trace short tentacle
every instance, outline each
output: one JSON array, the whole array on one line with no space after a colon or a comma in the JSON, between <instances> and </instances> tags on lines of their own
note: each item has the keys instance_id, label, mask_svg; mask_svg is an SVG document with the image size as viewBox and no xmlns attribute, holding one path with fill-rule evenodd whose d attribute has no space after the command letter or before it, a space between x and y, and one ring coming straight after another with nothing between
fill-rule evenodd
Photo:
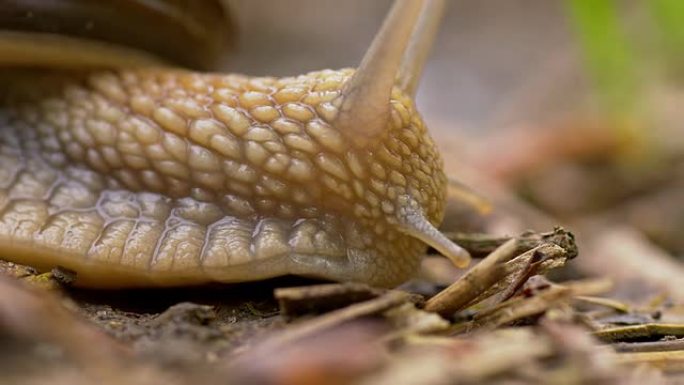
<instances>
[{"instance_id":1,"label":"short tentacle","mask_svg":"<svg viewBox=\"0 0 684 385\"><path fill-rule=\"evenodd\" d=\"M454 265L459 268L464 268L469 265L471 258L469 253L464 249L450 240L428 221L417 203L412 199L408 198L400 216L399 230L406 234L416 238L434 248L443 255L451 260Z\"/></svg>"}]
</instances>

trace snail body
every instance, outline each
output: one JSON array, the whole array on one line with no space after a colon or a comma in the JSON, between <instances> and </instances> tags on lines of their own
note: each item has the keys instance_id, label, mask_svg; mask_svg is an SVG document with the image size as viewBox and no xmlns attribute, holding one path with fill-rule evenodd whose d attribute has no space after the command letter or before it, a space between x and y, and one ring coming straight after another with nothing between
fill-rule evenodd
<instances>
[{"instance_id":1,"label":"snail body","mask_svg":"<svg viewBox=\"0 0 684 385\"><path fill-rule=\"evenodd\" d=\"M8 67L0 70L0 245L2 258L46 269L59 265L77 272L77 285L96 287L157 286L250 281L290 274L392 287L404 281L416 271L428 243L462 266L468 255L434 228L442 219L447 185L440 157L412 100L416 84L415 75L426 55L413 53L416 33L425 40L435 33L430 26L439 2L398 1L358 70L320 71L293 77L279 78L213 74L155 66L118 66L109 69L75 68L61 65L50 68Z\"/></svg>"}]
</instances>

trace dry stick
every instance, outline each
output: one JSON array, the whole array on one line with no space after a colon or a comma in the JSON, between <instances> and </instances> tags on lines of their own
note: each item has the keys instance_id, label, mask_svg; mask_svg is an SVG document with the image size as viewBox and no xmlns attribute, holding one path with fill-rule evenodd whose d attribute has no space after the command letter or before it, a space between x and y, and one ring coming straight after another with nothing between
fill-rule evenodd
<instances>
[{"instance_id":1,"label":"dry stick","mask_svg":"<svg viewBox=\"0 0 684 385\"><path fill-rule=\"evenodd\" d=\"M412 294L405 292L393 290L373 299L351 305L341 309L333 311L309 320L294 324L288 329L265 340L262 346L271 349L281 347L287 344L332 328L333 327L362 317L380 313L388 309L410 301L415 298Z\"/></svg>"},{"instance_id":2,"label":"dry stick","mask_svg":"<svg viewBox=\"0 0 684 385\"><path fill-rule=\"evenodd\" d=\"M577 254L577 248L574 242L574 236L570 233L561 227L557 227L552 231L539 233L530 231L526 231L520 235L515 237L505 236L494 236L489 234L477 233L469 233L449 232L445 233L447 237L466 249L474 258L481 258L485 257L511 238L516 238L518 241L516 254L520 254L526 251L545 243L554 243L566 249L568 253L568 259L573 259Z\"/></svg>"},{"instance_id":3,"label":"dry stick","mask_svg":"<svg viewBox=\"0 0 684 385\"><path fill-rule=\"evenodd\" d=\"M573 266L586 274L597 276L608 276L619 282L634 280L667 290L675 302L684 302L684 285L680 285L684 278L684 269L673 262L675 260L644 240L643 235L630 229L615 230L615 226L603 226L611 231L606 231L602 226L594 227L585 222L573 225L577 237L585 245L595 244L587 248L597 250L593 253L584 251L584 255L597 255L601 258L579 258ZM522 228L545 228L559 224L560 221L540 211L513 194L499 181L485 175L474 166L452 152L443 152L446 175L458 175L460 181L476 189L489 198L494 206L501 209L501 213L505 212L508 219L514 219L522 224Z\"/></svg>"},{"instance_id":4,"label":"dry stick","mask_svg":"<svg viewBox=\"0 0 684 385\"><path fill-rule=\"evenodd\" d=\"M385 290L374 288L364 284L354 283L333 283L298 287L276 288L273 294L278 301L282 316L293 317L304 314L311 313L322 313L381 296L386 292Z\"/></svg>"},{"instance_id":5,"label":"dry stick","mask_svg":"<svg viewBox=\"0 0 684 385\"><path fill-rule=\"evenodd\" d=\"M553 307L566 302L575 296L580 295L592 295L602 293L608 290L612 287L612 281L601 279L595 280L589 279L580 281L571 282L561 285L554 285L546 289L531 297L516 297L484 310L475 315L474 321L458 325L451 330L455 334L466 330L470 330L482 327L493 328L510 323L523 318L535 315L540 314Z\"/></svg>"},{"instance_id":6,"label":"dry stick","mask_svg":"<svg viewBox=\"0 0 684 385\"><path fill-rule=\"evenodd\" d=\"M469 271L453 284L427 301L425 306L425 310L437 313L444 316L450 316L454 313L470 303L470 301L490 287L502 277L505 273L504 263L514 257L517 249L517 239L511 239L498 248Z\"/></svg>"},{"instance_id":7,"label":"dry stick","mask_svg":"<svg viewBox=\"0 0 684 385\"><path fill-rule=\"evenodd\" d=\"M684 351L684 340L680 339L676 340L672 340L649 342L623 342L617 343L610 345L618 352L622 352L626 353L633 352L654 352L677 351Z\"/></svg>"},{"instance_id":8,"label":"dry stick","mask_svg":"<svg viewBox=\"0 0 684 385\"><path fill-rule=\"evenodd\" d=\"M544 243L517 256L520 239L516 238L510 240L492 253L453 284L432 298L426 303L425 310L434 312L447 317L458 311L508 289L511 285L515 285L515 280L530 261L534 261L538 255L541 259L536 267L538 271L545 271L563 264L569 254L566 248L553 243ZM570 248L574 247L574 243L566 247Z\"/></svg>"},{"instance_id":9,"label":"dry stick","mask_svg":"<svg viewBox=\"0 0 684 385\"><path fill-rule=\"evenodd\" d=\"M593 333L595 337L605 342L615 342L628 339L651 338L657 336L675 336L679 338L684 337L684 324L649 323L647 324L622 326L603 329Z\"/></svg>"},{"instance_id":10,"label":"dry stick","mask_svg":"<svg viewBox=\"0 0 684 385\"><path fill-rule=\"evenodd\" d=\"M543 313L550 308L569 299L573 294L572 289L560 286L556 286L548 289L533 297L527 298L515 298L501 304L502 306L497 307L495 312L483 316L479 313L471 326L478 327L485 327L493 329L503 325L509 324L517 320Z\"/></svg>"},{"instance_id":11,"label":"dry stick","mask_svg":"<svg viewBox=\"0 0 684 385\"><path fill-rule=\"evenodd\" d=\"M535 274L542 274L554 268L562 266L569 257L568 248L559 246L556 242L543 244L518 256L503 264L506 271L502 279L496 282L488 289L472 300L468 305L477 303L498 293L505 291L515 284L515 279L520 278L520 274L532 260L539 259L539 264L537 265Z\"/></svg>"},{"instance_id":12,"label":"dry stick","mask_svg":"<svg viewBox=\"0 0 684 385\"><path fill-rule=\"evenodd\" d=\"M499 236L483 233L472 233L446 232L445 235L451 240L458 244L465 249L475 258L483 258L490 254L506 242L513 238L519 238L520 242L518 244L521 253L533 247L538 245L538 240L532 240L529 242L525 242L526 237Z\"/></svg>"},{"instance_id":13,"label":"dry stick","mask_svg":"<svg viewBox=\"0 0 684 385\"><path fill-rule=\"evenodd\" d=\"M529 278L536 274L545 256L541 253L534 253L532 257L528 260L526 262L524 266L519 272L511 284L502 294L498 301L501 302L505 301L511 298L522 288Z\"/></svg>"},{"instance_id":14,"label":"dry stick","mask_svg":"<svg viewBox=\"0 0 684 385\"><path fill-rule=\"evenodd\" d=\"M576 301L583 302L588 304L600 306L605 307L611 309L620 313L630 313L630 307L626 304L622 302L615 300L607 298L586 296L578 296L574 298Z\"/></svg>"}]
</instances>

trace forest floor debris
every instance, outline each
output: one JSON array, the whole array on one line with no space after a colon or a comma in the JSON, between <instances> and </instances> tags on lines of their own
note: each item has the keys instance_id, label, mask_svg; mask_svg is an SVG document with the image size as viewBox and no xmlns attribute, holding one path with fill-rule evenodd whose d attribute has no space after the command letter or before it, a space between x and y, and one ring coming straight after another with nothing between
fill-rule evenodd
<instances>
[{"instance_id":1,"label":"forest floor debris","mask_svg":"<svg viewBox=\"0 0 684 385\"><path fill-rule=\"evenodd\" d=\"M445 288L442 283L422 283L434 286L429 297L410 292L411 285L389 291L358 284L314 283L300 279L281 279L261 283L177 290L151 290L122 292L88 291L70 288L64 280L47 286L35 270L6 262L0 263L0 328L3 383L87 383L172 384L206 383L213 384L449 384L525 383L610 384L676 383L684 378L684 307L663 296L645 303L616 298L612 280L599 278L554 282L541 275L568 262L578 254L573 235L560 228L547 233L526 232L517 237L499 238L468 234L458 234L470 250L478 250L485 257Z\"/></svg>"}]
</instances>

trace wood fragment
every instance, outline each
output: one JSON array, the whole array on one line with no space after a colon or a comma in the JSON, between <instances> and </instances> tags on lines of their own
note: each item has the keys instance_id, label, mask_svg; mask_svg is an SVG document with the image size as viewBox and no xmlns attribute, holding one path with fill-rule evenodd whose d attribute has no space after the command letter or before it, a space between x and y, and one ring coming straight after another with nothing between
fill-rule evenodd
<instances>
[{"instance_id":1,"label":"wood fragment","mask_svg":"<svg viewBox=\"0 0 684 385\"><path fill-rule=\"evenodd\" d=\"M28 266L2 260L0 260L0 274L10 277L21 279L31 276L34 276L38 274L38 272L35 268Z\"/></svg>"},{"instance_id":2,"label":"wood fragment","mask_svg":"<svg viewBox=\"0 0 684 385\"><path fill-rule=\"evenodd\" d=\"M418 308L412 303L406 303L400 306L394 307L388 310L383 314L392 325L394 330L387 339L388 340L401 336L410 336L423 335L427 333L435 333L447 330L450 325L448 321L441 317L437 314L428 312Z\"/></svg>"},{"instance_id":3,"label":"wood fragment","mask_svg":"<svg viewBox=\"0 0 684 385\"><path fill-rule=\"evenodd\" d=\"M464 248L475 258L484 258L513 237L517 239L517 249L515 254L519 254L545 243L553 243L565 248L568 253L568 259L572 259L576 257L578 253L574 240L574 235L561 227L557 227L552 231L539 233L532 231L526 231L517 237L503 236L496 236L488 234L474 233L446 232L447 237Z\"/></svg>"},{"instance_id":4,"label":"wood fragment","mask_svg":"<svg viewBox=\"0 0 684 385\"><path fill-rule=\"evenodd\" d=\"M593 333L595 337L605 342L612 342L627 341L641 339L648 339L655 340L667 336L674 336L678 338L684 338L684 324L647 323L649 324L623 326L607 328L597 331Z\"/></svg>"},{"instance_id":5,"label":"wood fragment","mask_svg":"<svg viewBox=\"0 0 684 385\"><path fill-rule=\"evenodd\" d=\"M326 313L315 318L295 323L289 328L265 340L262 346L267 346L270 350L322 332L345 323L368 316L379 314L391 308L411 301L416 296L406 292L395 290L391 290L376 298L354 304L341 309Z\"/></svg>"},{"instance_id":6,"label":"wood fragment","mask_svg":"<svg viewBox=\"0 0 684 385\"><path fill-rule=\"evenodd\" d=\"M462 309L470 303L472 299L476 297L483 292L500 279L504 271L501 264L513 258L518 247L516 239L510 239L475 266L457 281L453 284L427 301L424 310L438 313L443 316L450 316L457 311Z\"/></svg>"},{"instance_id":7,"label":"wood fragment","mask_svg":"<svg viewBox=\"0 0 684 385\"><path fill-rule=\"evenodd\" d=\"M489 330L512 323L521 319L541 314L554 307L565 305L576 295L593 295L602 293L612 288L612 283L607 280L592 280L568 282L562 285L553 285L530 297L518 296L476 313L471 321L455 325L451 331L455 334L482 328Z\"/></svg>"},{"instance_id":8,"label":"wood fragment","mask_svg":"<svg viewBox=\"0 0 684 385\"><path fill-rule=\"evenodd\" d=\"M503 291L500 296L499 303L509 299L515 295L523 286L527 282L529 278L537 274L539 270L540 265L546 257L543 253L534 253L531 258L524 262L523 268L516 272L513 280L506 290Z\"/></svg>"},{"instance_id":9,"label":"wood fragment","mask_svg":"<svg viewBox=\"0 0 684 385\"><path fill-rule=\"evenodd\" d=\"M63 286L71 286L75 282L77 277L77 272L73 271L61 266L57 266L50 271L53 279L58 283Z\"/></svg>"},{"instance_id":10,"label":"wood fragment","mask_svg":"<svg viewBox=\"0 0 684 385\"><path fill-rule=\"evenodd\" d=\"M556 286L543 291L539 294L533 297L527 298L515 298L503 303L492 312L483 313L475 316L473 326L477 328L485 328L490 330L505 325L509 324L520 319L541 314L552 307L557 306L571 298L573 293L571 289L561 286Z\"/></svg>"},{"instance_id":11,"label":"wood fragment","mask_svg":"<svg viewBox=\"0 0 684 385\"><path fill-rule=\"evenodd\" d=\"M607 293L613 289L614 285L614 281L609 278L589 278L591 279L586 279L574 281L569 281L563 282L563 286L571 289L575 296L594 296Z\"/></svg>"},{"instance_id":12,"label":"wood fragment","mask_svg":"<svg viewBox=\"0 0 684 385\"><path fill-rule=\"evenodd\" d=\"M531 262L538 258L539 264L535 267L534 272L542 272L563 265L568 255L565 249L555 244L545 243L514 258L519 247L517 238L512 238L476 265L453 284L427 301L425 309L447 317L451 316L456 312L481 301L516 285L516 280Z\"/></svg>"},{"instance_id":13,"label":"wood fragment","mask_svg":"<svg viewBox=\"0 0 684 385\"><path fill-rule=\"evenodd\" d=\"M622 302L608 298L597 297L587 296L575 296L574 300L592 305L596 305L608 308L616 311L620 313L630 313L630 307L626 304Z\"/></svg>"},{"instance_id":14,"label":"wood fragment","mask_svg":"<svg viewBox=\"0 0 684 385\"><path fill-rule=\"evenodd\" d=\"M471 304L477 303L498 293L502 293L506 296L506 290L516 286L516 280L525 278L525 270L536 260L535 266L528 271L529 275L533 273L539 275L543 274L553 269L561 267L566 263L568 256L566 249L561 247L556 244L543 244L516 257L504 264L506 272L503 279L499 280L487 290L471 302ZM501 302L501 299L497 299L493 302Z\"/></svg>"},{"instance_id":15,"label":"wood fragment","mask_svg":"<svg viewBox=\"0 0 684 385\"><path fill-rule=\"evenodd\" d=\"M283 316L288 318L300 316L304 314L320 314L352 304L368 300L379 296L386 292L386 290L371 287L367 285L358 283L335 283L333 284L326 284L297 287L280 288L274 289L274 295L278 302L281 313Z\"/></svg>"},{"instance_id":16,"label":"wood fragment","mask_svg":"<svg viewBox=\"0 0 684 385\"><path fill-rule=\"evenodd\" d=\"M684 339L679 339L675 340L669 340L650 342L621 342L610 345L618 352L653 352L676 351L684 351Z\"/></svg>"},{"instance_id":17,"label":"wood fragment","mask_svg":"<svg viewBox=\"0 0 684 385\"><path fill-rule=\"evenodd\" d=\"M0 260L0 274L19 279L35 287L48 290L59 290L74 283L76 277L75 272L59 266L55 267L51 271L43 273L39 273L37 269L28 266Z\"/></svg>"}]
</instances>

